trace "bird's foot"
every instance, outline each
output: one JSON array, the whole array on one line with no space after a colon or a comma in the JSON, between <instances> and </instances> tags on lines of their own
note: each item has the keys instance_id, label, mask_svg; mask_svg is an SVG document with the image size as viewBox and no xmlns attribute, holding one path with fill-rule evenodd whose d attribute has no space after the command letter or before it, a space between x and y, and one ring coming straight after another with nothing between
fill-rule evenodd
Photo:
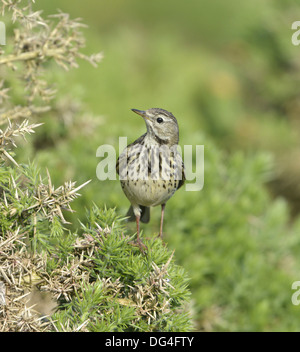
<instances>
[{"instance_id":1,"label":"bird's foot","mask_svg":"<svg viewBox=\"0 0 300 352\"><path fill-rule=\"evenodd\" d=\"M164 240L163 241L163 237L161 233L159 233L156 237L156 239L160 239L161 240L163 245L166 246L166 244Z\"/></svg>"},{"instance_id":2,"label":"bird's foot","mask_svg":"<svg viewBox=\"0 0 300 352\"><path fill-rule=\"evenodd\" d=\"M144 254L145 256L145 251L148 251L148 247L139 239L135 240L137 241L132 241L128 243L131 245L136 247L140 247L139 248L143 255Z\"/></svg>"}]
</instances>

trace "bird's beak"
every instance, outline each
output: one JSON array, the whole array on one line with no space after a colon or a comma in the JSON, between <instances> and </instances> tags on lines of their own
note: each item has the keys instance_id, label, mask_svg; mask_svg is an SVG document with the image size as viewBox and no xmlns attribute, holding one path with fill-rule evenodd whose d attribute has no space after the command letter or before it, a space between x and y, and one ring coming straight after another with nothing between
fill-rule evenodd
<instances>
[{"instance_id":1,"label":"bird's beak","mask_svg":"<svg viewBox=\"0 0 300 352\"><path fill-rule=\"evenodd\" d=\"M149 118L146 113L146 111L144 111L136 109L131 109L131 110L144 118L148 120L149 120Z\"/></svg>"}]
</instances>

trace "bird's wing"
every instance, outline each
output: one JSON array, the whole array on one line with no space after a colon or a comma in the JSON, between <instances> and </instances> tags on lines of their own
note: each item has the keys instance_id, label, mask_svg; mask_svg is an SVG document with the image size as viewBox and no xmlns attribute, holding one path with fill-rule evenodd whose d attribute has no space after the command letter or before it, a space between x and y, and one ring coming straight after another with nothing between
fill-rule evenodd
<instances>
[{"instance_id":1,"label":"bird's wing","mask_svg":"<svg viewBox=\"0 0 300 352\"><path fill-rule=\"evenodd\" d=\"M122 158L127 157L127 152L130 147L137 144L141 144L142 146L145 137L146 135L146 133L140 137L132 143L127 146L126 148L118 158L116 164L116 170L119 175L119 171L120 163Z\"/></svg>"},{"instance_id":2,"label":"bird's wing","mask_svg":"<svg viewBox=\"0 0 300 352\"><path fill-rule=\"evenodd\" d=\"M178 189L183 186L183 183L184 185L186 179L185 176L185 167L183 161L181 160L182 165L181 168L182 173L181 175L181 179L179 181L177 189Z\"/></svg>"},{"instance_id":3,"label":"bird's wing","mask_svg":"<svg viewBox=\"0 0 300 352\"><path fill-rule=\"evenodd\" d=\"M118 175L119 173L119 161L121 156L119 156L116 163L116 169Z\"/></svg>"}]
</instances>

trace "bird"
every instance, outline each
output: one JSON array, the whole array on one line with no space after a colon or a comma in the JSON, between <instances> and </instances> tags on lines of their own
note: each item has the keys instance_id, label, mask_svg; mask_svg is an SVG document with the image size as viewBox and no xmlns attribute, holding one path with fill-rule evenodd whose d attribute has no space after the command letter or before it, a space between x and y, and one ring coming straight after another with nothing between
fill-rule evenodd
<instances>
[{"instance_id":1,"label":"bird","mask_svg":"<svg viewBox=\"0 0 300 352\"><path fill-rule=\"evenodd\" d=\"M146 110L130 109L135 113L143 117L146 124L147 132L126 147L119 157L116 164L116 170L118 174L123 192L130 202L131 205L127 213L128 221L136 221L137 231L137 239L136 244L140 249L144 254L148 247L140 240L140 222L148 223L150 219L150 207L161 206L161 215L159 236L163 240L163 224L165 207L166 203L185 182L184 163L178 150L179 134L179 129L177 120L171 112L160 108L151 108Z\"/></svg>"}]
</instances>

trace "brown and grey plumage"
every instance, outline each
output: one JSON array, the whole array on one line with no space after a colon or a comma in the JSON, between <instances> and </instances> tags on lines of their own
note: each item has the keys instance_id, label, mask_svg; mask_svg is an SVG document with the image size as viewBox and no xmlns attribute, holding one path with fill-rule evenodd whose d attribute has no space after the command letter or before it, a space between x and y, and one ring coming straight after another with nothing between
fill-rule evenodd
<instances>
[{"instance_id":1,"label":"brown and grey plumage","mask_svg":"<svg viewBox=\"0 0 300 352\"><path fill-rule=\"evenodd\" d=\"M184 183L185 179L183 162L177 148L179 140L179 130L176 118L174 117L172 113L160 108L152 108L145 111L134 109L132 111L143 117L147 128L147 132L126 148L119 157L117 163L116 168L119 175L122 188L131 205L127 214L130 222L136 220L137 226L137 243L142 251L147 247L141 242L139 234L140 230L140 221L147 223L150 218L150 214L149 207L154 206L161 205L160 237L162 238L163 221L165 204Z\"/></svg>"}]
</instances>

